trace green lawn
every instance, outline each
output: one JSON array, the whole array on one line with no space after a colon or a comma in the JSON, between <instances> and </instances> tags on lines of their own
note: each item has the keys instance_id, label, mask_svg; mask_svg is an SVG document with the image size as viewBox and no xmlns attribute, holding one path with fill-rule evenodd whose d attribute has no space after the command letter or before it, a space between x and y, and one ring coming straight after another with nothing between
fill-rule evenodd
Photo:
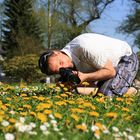
<instances>
[{"instance_id":1,"label":"green lawn","mask_svg":"<svg viewBox=\"0 0 140 140\"><path fill-rule=\"evenodd\" d=\"M107 140L136 140L140 139L140 93L135 97L115 97L112 99L108 97L104 96L100 92L97 97L87 96L83 96L69 92L69 89L63 85L56 86L55 84L47 85L48 84L30 85L24 85L22 84L14 86L3 84L0 87L0 140L6 139L9 140L74 140L92 140L96 139Z\"/></svg>"}]
</instances>

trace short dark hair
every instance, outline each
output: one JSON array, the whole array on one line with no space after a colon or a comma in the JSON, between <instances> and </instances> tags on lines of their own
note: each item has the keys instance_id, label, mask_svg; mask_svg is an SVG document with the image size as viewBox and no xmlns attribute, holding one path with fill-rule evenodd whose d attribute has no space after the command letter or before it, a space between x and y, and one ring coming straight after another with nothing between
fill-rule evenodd
<instances>
[{"instance_id":1,"label":"short dark hair","mask_svg":"<svg viewBox=\"0 0 140 140\"><path fill-rule=\"evenodd\" d=\"M40 55L40 57L38 63L40 69L42 73L46 74L47 75L51 75L52 74L49 68L48 63L48 58L53 54L53 50L48 50L46 51Z\"/></svg>"}]
</instances>

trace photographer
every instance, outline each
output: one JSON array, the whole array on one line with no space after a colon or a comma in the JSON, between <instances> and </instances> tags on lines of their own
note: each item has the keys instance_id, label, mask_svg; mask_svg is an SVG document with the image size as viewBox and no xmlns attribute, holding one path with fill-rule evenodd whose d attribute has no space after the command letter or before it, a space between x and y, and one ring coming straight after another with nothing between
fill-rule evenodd
<instances>
[{"instance_id":1,"label":"photographer","mask_svg":"<svg viewBox=\"0 0 140 140\"><path fill-rule=\"evenodd\" d=\"M86 33L78 36L71 41L61 50L51 50L43 53L40 57L39 62L39 66L42 72L48 75L55 74L59 74L60 67L61 68L68 68L72 69L73 74L79 77L79 78L81 82L85 81L90 82L97 82L97 87L98 85L99 91L97 92L101 92L108 96L118 95L120 96L126 93L126 92L130 94L135 94L137 90L133 87L131 87L132 83L136 75L138 68L138 60L136 54L133 53L131 48L126 42L99 34L90 33Z\"/></svg>"}]
</instances>

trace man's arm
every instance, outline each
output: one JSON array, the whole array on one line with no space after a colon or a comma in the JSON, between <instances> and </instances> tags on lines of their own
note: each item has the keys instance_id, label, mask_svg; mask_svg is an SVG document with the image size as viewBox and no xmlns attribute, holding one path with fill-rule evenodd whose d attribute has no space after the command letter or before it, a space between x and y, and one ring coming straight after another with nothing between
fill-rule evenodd
<instances>
[{"instance_id":1,"label":"man's arm","mask_svg":"<svg viewBox=\"0 0 140 140\"><path fill-rule=\"evenodd\" d=\"M78 75L81 80L81 82L85 81L89 82L102 80L106 80L112 78L116 75L116 71L114 67L113 66L112 61L108 60L106 64L105 64L103 68L100 69L95 72L87 73L83 73L79 72Z\"/></svg>"}]
</instances>

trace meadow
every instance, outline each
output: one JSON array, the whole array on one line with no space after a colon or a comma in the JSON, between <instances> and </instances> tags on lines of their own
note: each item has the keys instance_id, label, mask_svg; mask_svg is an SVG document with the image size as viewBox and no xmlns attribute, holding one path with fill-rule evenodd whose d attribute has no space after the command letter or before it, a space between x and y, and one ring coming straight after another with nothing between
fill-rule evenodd
<instances>
[{"instance_id":1,"label":"meadow","mask_svg":"<svg viewBox=\"0 0 140 140\"><path fill-rule=\"evenodd\" d=\"M134 97L116 97L110 98L105 96L101 93L94 97L90 96L85 96L77 94L73 91L71 92L68 87L61 84L58 85L54 84L48 84L28 85L21 83L23 84L15 85L1 84L0 87L0 140L93 140L97 139L106 140L140 140L140 101L139 103L140 94Z\"/></svg>"}]
</instances>

